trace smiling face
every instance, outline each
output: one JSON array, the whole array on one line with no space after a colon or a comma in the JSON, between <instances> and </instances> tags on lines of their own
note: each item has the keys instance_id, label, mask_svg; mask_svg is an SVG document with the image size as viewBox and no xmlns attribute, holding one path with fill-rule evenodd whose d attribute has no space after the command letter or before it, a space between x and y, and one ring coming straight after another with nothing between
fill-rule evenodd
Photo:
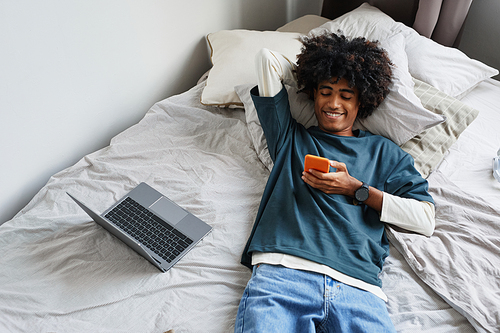
<instances>
[{"instance_id":1,"label":"smiling face","mask_svg":"<svg viewBox=\"0 0 500 333\"><path fill-rule=\"evenodd\" d=\"M347 80L343 78L336 82L336 78L321 82L314 91L315 113L318 121L318 125L321 130L334 134L344 136L353 136L352 128L357 115L360 103L358 89L349 87Z\"/></svg>"}]
</instances>

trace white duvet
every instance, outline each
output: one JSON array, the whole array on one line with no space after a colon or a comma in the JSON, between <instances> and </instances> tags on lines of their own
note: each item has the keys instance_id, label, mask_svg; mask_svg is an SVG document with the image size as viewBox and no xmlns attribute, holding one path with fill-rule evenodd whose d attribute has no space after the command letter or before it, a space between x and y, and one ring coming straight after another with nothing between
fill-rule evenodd
<instances>
[{"instance_id":1,"label":"white duvet","mask_svg":"<svg viewBox=\"0 0 500 333\"><path fill-rule=\"evenodd\" d=\"M138 124L128 129L113 139L108 147L86 156L75 165L53 176L48 183L16 217L0 227L0 332L164 332L173 328L177 332L231 332L240 297L251 272L239 263L242 250L251 229L269 172L258 158L251 142L242 109L227 110L202 106L199 101L203 83L185 93L157 103ZM167 273L162 273L95 223L66 195L66 191L80 198L95 210L101 212L141 182L146 182L212 226L214 230ZM393 248L381 276L389 299L388 307L397 329L402 332L471 332L472 328L467 319L441 298L413 272L400 254Z\"/></svg>"},{"instance_id":2,"label":"white duvet","mask_svg":"<svg viewBox=\"0 0 500 333\"><path fill-rule=\"evenodd\" d=\"M0 228L0 332L40 331L47 332L163 332L174 327L177 332L222 332L230 330L238 302L251 271L239 264L240 255L253 222L268 174L251 145L242 110L225 111L215 108L201 108L198 101L201 85L188 93L157 103L140 122L113 139L110 146L85 157L75 165L53 176L27 207ZM66 190L78 197L100 213L143 180L212 226L214 230L170 271L162 273L95 223L66 195Z\"/></svg>"}]
</instances>

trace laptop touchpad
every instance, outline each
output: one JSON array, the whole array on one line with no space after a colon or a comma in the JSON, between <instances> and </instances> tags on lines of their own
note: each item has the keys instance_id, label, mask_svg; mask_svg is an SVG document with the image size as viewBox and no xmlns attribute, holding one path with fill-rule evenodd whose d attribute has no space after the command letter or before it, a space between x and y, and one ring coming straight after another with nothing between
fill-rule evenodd
<instances>
[{"instance_id":1,"label":"laptop touchpad","mask_svg":"<svg viewBox=\"0 0 500 333\"><path fill-rule=\"evenodd\" d=\"M166 220L173 225L175 225L187 215L188 213L174 203L170 201L164 197L162 197L155 203L149 208L158 215Z\"/></svg>"}]
</instances>

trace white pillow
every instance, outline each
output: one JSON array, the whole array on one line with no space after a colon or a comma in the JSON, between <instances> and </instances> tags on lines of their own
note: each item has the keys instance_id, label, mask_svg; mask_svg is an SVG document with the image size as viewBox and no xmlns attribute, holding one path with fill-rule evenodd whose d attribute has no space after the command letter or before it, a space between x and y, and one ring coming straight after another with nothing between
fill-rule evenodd
<instances>
[{"instance_id":1,"label":"white pillow","mask_svg":"<svg viewBox=\"0 0 500 333\"><path fill-rule=\"evenodd\" d=\"M255 54L263 48L268 48L284 54L290 60L295 61L297 55L300 51L302 45L299 38L302 35L298 33L292 33L268 31L264 32L259 31L241 30L225 30L210 34L208 34L207 39L211 49L211 58L213 65L206 82L206 86L202 92L201 103L207 105L214 105L223 107L232 106L242 106L243 104L238 97L234 90L234 86L246 83L257 84L257 76L255 72Z\"/></svg>"},{"instance_id":2,"label":"white pillow","mask_svg":"<svg viewBox=\"0 0 500 333\"><path fill-rule=\"evenodd\" d=\"M356 37L361 36L373 41L377 41L385 39L401 31L400 25L390 17L377 8L367 3L363 3L362 5L352 11L345 14L332 21L327 22L321 26L310 31L309 34L317 35L327 31L335 33L339 33L339 30L344 35L348 37Z\"/></svg>"},{"instance_id":3,"label":"white pillow","mask_svg":"<svg viewBox=\"0 0 500 333\"><path fill-rule=\"evenodd\" d=\"M396 65L393 69L393 82L390 87L391 91L384 101L374 113L365 119L356 121L354 128L366 130L384 136L401 145L422 132L444 121L444 117L425 109L419 99L414 92L414 83L407 69L407 62L404 50L404 38L400 33L381 42L381 46L387 51L391 60ZM254 84L236 86L235 90L244 104L247 124L255 148L261 161L271 170L272 164L267 148L267 143L257 115L256 109L250 96L250 90ZM318 124L314 112L314 102L309 99L306 94L302 93L297 94L297 89L286 85L292 117L307 128Z\"/></svg>"},{"instance_id":4,"label":"white pillow","mask_svg":"<svg viewBox=\"0 0 500 333\"><path fill-rule=\"evenodd\" d=\"M390 93L375 111L372 115L364 119L357 120L355 127L380 135L390 139L400 146L421 132L446 120L442 116L434 113L424 108L420 100L414 93L414 83L408 71L408 63L405 51L405 42L402 34L397 34L380 42L380 46L385 49L394 65L393 70L393 79L390 87Z\"/></svg>"},{"instance_id":5,"label":"white pillow","mask_svg":"<svg viewBox=\"0 0 500 333\"><path fill-rule=\"evenodd\" d=\"M330 21L330 19L316 15L310 15L306 15L298 18L292 21L277 29L277 31L282 32L295 32L303 34L308 34L310 30L318 27Z\"/></svg>"},{"instance_id":6,"label":"white pillow","mask_svg":"<svg viewBox=\"0 0 500 333\"><path fill-rule=\"evenodd\" d=\"M406 52L408 56L409 69L410 73L413 77L429 84L448 95L454 97L459 98L475 87L478 84L487 78L497 75L499 71L479 61L470 58L458 49L441 45L430 39L420 35L416 31L400 23L406 42Z\"/></svg>"},{"instance_id":7,"label":"white pillow","mask_svg":"<svg viewBox=\"0 0 500 333\"><path fill-rule=\"evenodd\" d=\"M498 70L472 59L457 49L443 46L426 37L420 35L413 29L401 23L395 21L389 16L370 4L365 3L356 9L342 16L315 29L311 30L310 34L318 34L326 30L336 33L340 30L345 36L352 37L361 36L373 41L378 40L383 40L402 31L405 38L409 71L412 76L431 85L449 95L455 97L459 97L473 88L483 80L498 74Z\"/></svg>"}]
</instances>

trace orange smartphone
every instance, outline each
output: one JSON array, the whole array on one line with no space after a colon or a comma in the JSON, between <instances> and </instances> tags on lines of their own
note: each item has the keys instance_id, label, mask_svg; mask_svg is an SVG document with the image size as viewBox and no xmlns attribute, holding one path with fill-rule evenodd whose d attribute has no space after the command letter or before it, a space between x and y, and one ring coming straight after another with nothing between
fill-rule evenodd
<instances>
[{"instance_id":1,"label":"orange smartphone","mask_svg":"<svg viewBox=\"0 0 500 333\"><path fill-rule=\"evenodd\" d=\"M330 166L329 159L309 154L305 155L304 170L306 172L310 169L314 169L324 173L328 173L330 168Z\"/></svg>"}]
</instances>

